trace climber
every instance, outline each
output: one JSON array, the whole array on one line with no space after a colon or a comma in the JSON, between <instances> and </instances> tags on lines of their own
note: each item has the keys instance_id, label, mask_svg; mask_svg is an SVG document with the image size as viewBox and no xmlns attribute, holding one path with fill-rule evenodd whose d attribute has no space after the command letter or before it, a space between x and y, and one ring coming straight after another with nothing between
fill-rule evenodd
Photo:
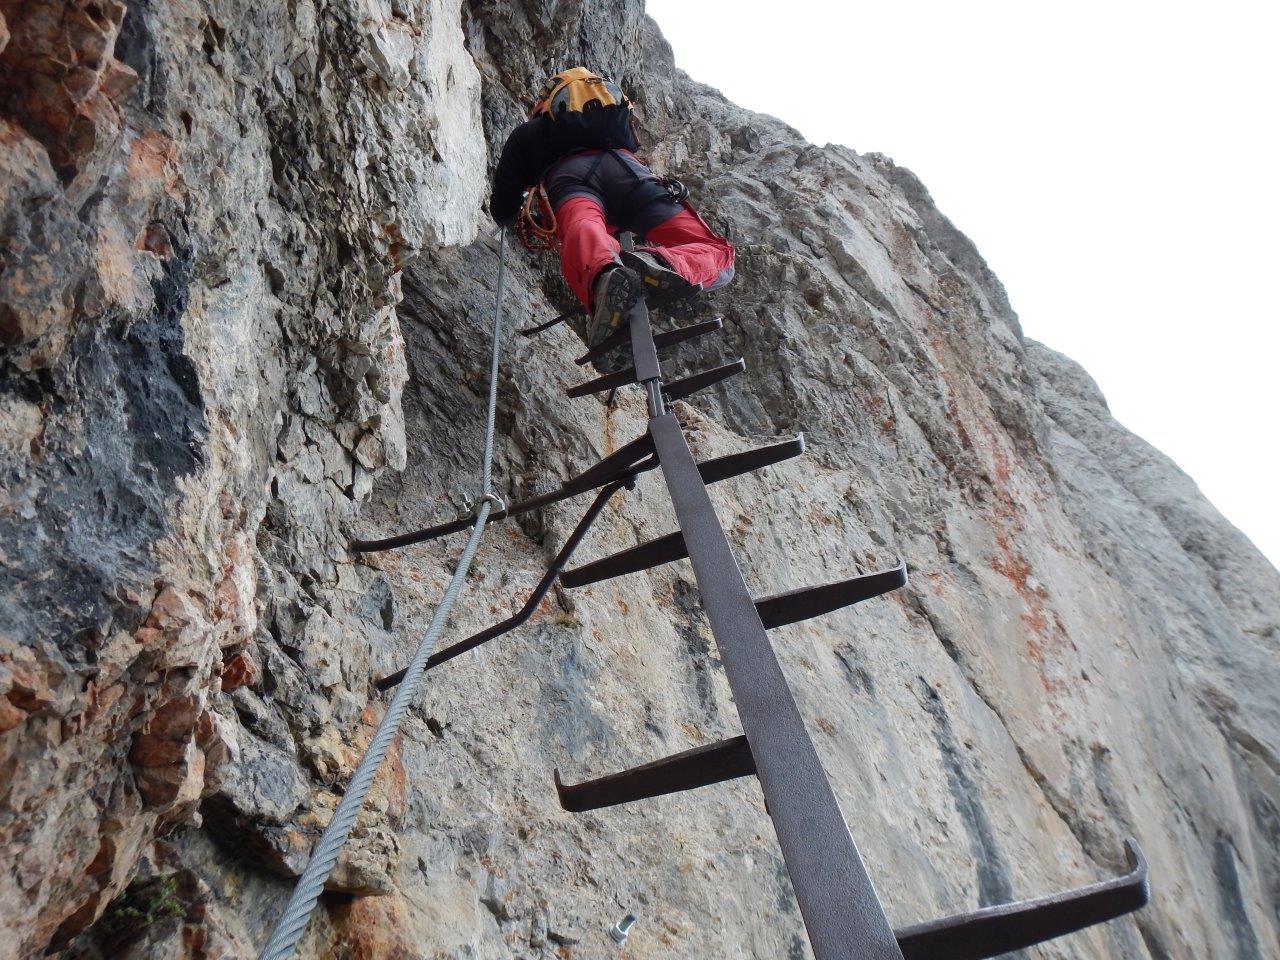
<instances>
[{"instance_id":1,"label":"climber","mask_svg":"<svg viewBox=\"0 0 1280 960\"><path fill-rule=\"evenodd\" d=\"M640 296L653 293L677 315L688 312L693 293L722 287L734 277L734 247L713 232L687 202L687 192L679 182L657 177L635 153L638 148L631 104L618 85L579 66L556 74L548 80L527 121L515 128L505 143L495 174L490 207L496 223L509 227L521 217L529 225L560 251L562 274L588 314L584 329L578 331L589 347L597 345L612 332ZM623 230L632 231L641 242L634 253L622 253L616 234Z\"/></svg>"}]
</instances>

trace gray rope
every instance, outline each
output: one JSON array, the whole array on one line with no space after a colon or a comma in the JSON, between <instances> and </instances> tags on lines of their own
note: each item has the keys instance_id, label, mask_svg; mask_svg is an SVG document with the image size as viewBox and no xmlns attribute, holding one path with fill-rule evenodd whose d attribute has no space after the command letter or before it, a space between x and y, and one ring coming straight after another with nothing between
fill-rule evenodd
<instances>
[{"instance_id":1,"label":"gray rope","mask_svg":"<svg viewBox=\"0 0 1280 960\"><path fill-rule=\"evenodd\" d=\"M484 532L488 517L494 506L490 486L494 433L505 252L505 232L504 228L499 246L499 267L493 327L487 426L484 453L484 498L479 504L469 540L446 590L391 702L330 821L317 845L268 941L259 955L259 960L287 960L293 953L347 839L380 766L394 739L411 702L416 696L430 656L446 624L453 605L464 583Z\"/></svg>"}]
</instances>

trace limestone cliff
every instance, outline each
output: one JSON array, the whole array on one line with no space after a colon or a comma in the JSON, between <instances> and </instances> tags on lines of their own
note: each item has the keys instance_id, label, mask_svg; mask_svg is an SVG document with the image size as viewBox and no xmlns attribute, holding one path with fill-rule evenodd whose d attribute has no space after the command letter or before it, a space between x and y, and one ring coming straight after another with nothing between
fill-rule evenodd
<instances>
[{"instance_id":1,"label":"limestone cliff","mask_svg":"<svg viewBox=\"0 0 1280 960\"><path fill-rule=\"evenodd\" d=\"M714 302L727 333L678 357L689 368L741 354L750 372L677 410L705 455L804 430L807 459L722 485L714 494L752 586L765 593L907 559L914 579L898 594L777 633L779 653L892 919L896 924L1086 881L1119 869L1123 835L1136 835L1150 858L1156 899L1142 914L1028 953L1053 958L1280 958L1280 576L1168 460L1117 425L1084 371L1024 337L999 282L913 176L884 157L810 145L779 121L742 110L684 76L636 1L264 0L0 0L0 469L0 957L241 958L261 942L383 708L369 680L403 663L439 596L461 544L448 540L360 560L347 552L348 538L438 521L476 477L496 255L484 212L488 167L530 87L553 69L580 60L618 76L640 99L651 160L689 183L702 210L739 245L739 279ZM577 591L557 591L526 628L432 673L299 954L338 958L596 958L618 954L604 930L629 906L642 915L625 956L802 958L809 954L758 791L747 781L579 817L559 811L549 771L579 780L737 732L736 717L684 563ZM561 387L580 378L573 336L560 328L532 342L508 336L501 385L499 480L513 497L547 489L642 430L641 398L565 400ZM570 503L491 529L451 633L460 637L518 608L578 516ZM661 485L646 481L596 527L588 557L673 529ZM509 265L508 314L522 322L555 314L565 297L551 263L521 254Z\"/></svg>"}]
</instances>

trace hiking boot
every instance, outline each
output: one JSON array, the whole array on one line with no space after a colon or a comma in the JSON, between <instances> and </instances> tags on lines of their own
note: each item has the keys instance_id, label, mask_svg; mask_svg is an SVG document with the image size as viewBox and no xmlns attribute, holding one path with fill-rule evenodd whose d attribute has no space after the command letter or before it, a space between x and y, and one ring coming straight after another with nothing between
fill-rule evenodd
<instances>
[{"instance_id":1,"label":"hiking boot","mask_svg":"<svg viewBox=\"0 0 1280 960\"><path fill-rule=\"evenodd\" d=\"M595 347L617 330L624 321L628 313L642 295L639 276L631 269L621 266L608 267L597 277L593 287L594 310L587 324L586 339L588 347Z\"/></svg>"},{"instance_id":2,"label":"hiking boot","mask_svg":"<svg viewBox=\"0 0 1280 960\"><path fill-rule=\"evenodd\" d=\"M639 275L646 300L651 309L660 309L675 319L689 319L697 311L696 295L701 287L690 282L663 262L657 255L644 251L622 252L623 263Z\"/></svg>"}]
</instances>

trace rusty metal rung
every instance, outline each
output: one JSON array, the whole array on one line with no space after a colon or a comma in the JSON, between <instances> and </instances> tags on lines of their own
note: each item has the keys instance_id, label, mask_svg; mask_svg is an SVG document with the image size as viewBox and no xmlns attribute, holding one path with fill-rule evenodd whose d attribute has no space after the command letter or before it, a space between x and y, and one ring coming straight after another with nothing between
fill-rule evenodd
<instances>
[{"instance_id":1,"label":"rusty metal rung","mask_svg":"<svg viewBox=\"0 0 1280 960\"><path fill-rule=\"evenodd\" d=\"M893 931L905 960L983 960L1026 948L1132 912L1146 905L1150 896L1147 864L1136 842L1132 838L1124 840L1129 872L1122 876L1042 898L995 906Z\"/></svg>"},{"instance_id":2,"label":"rusty metal rung","mask_svg":"<svg viewBox=\"0 0 1280 960\"><path fill-rule=\"evenodd\" d=\"M629 331L628 327L620 325L619 329L615 331L581 357L575 359L575 364L583 365L600 356L606 354L629 338Z\"/></svg>"},{"instance_id":3,"label":"rusty metal rung","mask_svg":"<svg viewBox=\"0 0 1280 960\"><path fill-rule=\"evenodd\" d=\"M629 469L653 452L654 446L651 438L647 433L622 446L582 473L565 482L565 488L580 492L599 486Z\"/></svg>"},{"instance_id":4,"label":"rusty metal rung","mask_svg":"<svg viewBox=\"0 0 1280 960\"><path fill-rule=\"evenodd\" d=\"M579 475L572 478L550 493L512 504L507 509L490 514L489 523L524 513L564 500L601 486L625 472L644 472L657 466L656 462L640 463L654 451L651 437L647 433L622 447ZM724 456L698 464L704 483L712 483L794 458L805 451L804 435L798 435L794 439L739 453ZM444 536L467 528L472 523L469 516L439 525L381 539L354 540L349 548L354 552L378 552L410 545Z\"/></svg>"},{"instance_id":5,"label":"rusty metal rung","mask_svg":"<svg viewBox=\"0 0 1280 960\"><path fill-rule=\"evenodd\" d=\"M724 456L697 464L703 483L710 484L737 476L791 459L804 453L806 446L803 433L793 439L734 454Z\"/></svg>"},{"instance_id":6,"label":"rusty metal rung","mask_svg":"<svg viewBox=\"0 0 1280 960\"><path fill-rule=\"evenodd\" d=\"M716 318L680 327L654 335L654 345L658 351L723 329L723 318ZM584 365L608 353L623 342L629 336L629 328L622 328L580 357L575 359L575 365Z\"/></svg>"},{"instance_id":7,"label":"rusty metal rung","mask_svg":"<svg viewBox=\"0 0 1280 960\"><path fill-rule=\"evenodd\" d=\"M521 328L517 329L517 333L527 338L536 335L565 321L579 311L576 308L560 314L551 320L531 327Z\"/></svg>"},{"instance_id":8,"label":"rusty metal rung","mask_svg":"<svg viewBox=\"0 0 1280 960\"><path fill-rule=\"evenodd\" d=\"M747 366L742 358L731 363L694 374L665 386L663 392L669 400L673 402L687 397L698 391L744 372Z\"/></svg>"},{"instance_id":9,"label":"rusty metal rung","mask_svg":"<svg viewBox=\"0 0 1280 960\"><path fill-rule=\"evenodd\" d=\"M563 587L572 588L584 586L685 558L688 554L682 534L678 531L561 573L560 581Z\"/></svg>"},{"instance_id":10,"label":"rusty metal rung","mask_svg":"<svg viewBox=\"0 0 1280 960\"><path fill-rule=\"evenodd\" d=\"M683 536L678 531L562 573L560 583L567 588L575 588L660 565L687 557ZM728 455L698 464L698 469L704 483L709 484L743 474L800 455L806 449L802 434L793 439L740 453Z\"/></svg>"},{"instance_id":11,"label":"rusty metal rung","mask_svg":"<svg viewBox=\"0 0 1280 960\"><path fill-rule=\"evenodd\" d=\"M884 594L905 585L908 577L906 565L904 561L894 568L826 584L773 595L755 601L757 610L765 627L770 629L808 619Z\"/></svg>"},{"instance_id":12,"label":"rusty metal rung","mask_svg":"<svg viewBox=\"0 0 1280 960\"><path fill-rule=\"evenodd\" d=\"M626 477L605 485L574 529L521 609L515 614L485 629L432 654L425 669L430 670L470 650L512 631L525 623L535 612L609 500L623 487L632 488L634 477ZM373 682L380 692L390 689L402 682L407 669L401 669Z\"/></svg>"},{"instance_id":13,"label":"rusty metal rung","mask_svg":"<svg viewBox=\"0 0 1280 960\"><path fill-rule=\"evenodd\" d=\"M657 467L656 460L646 463L642 461L653 453L653 439L646 433L615 451L579 475L572 478L550 493L515 503L504 509L490 513L488 523L521 514L571 498L608 483L624 474L637 474ZM442 524L381 539L356 539L351 542L350 551L358 553L386 551L430 540L459 531L472 525L472 518L467 516Z\"/></svg>"},{"instance_id":14,"label":"rusty metal rung","mask_svg":"<svg viewBox=\"0 0 1280 960\"><path fill-rule=\"evenodd\" d=\"M756 773L754 760L746 736L739 736L688 750L654 762L576 785L567 785L562 782L558 768L554 773L554 780L562 808L571 812L582 812L701 787Z\"/></svg>"},{"instance_id":15,"label":"rusty metal rung","mask_svg":"<svg viewBox=\"0 0 1280 960\"><path fill-rule=\"evenodd\" d=\"M628 385L636 382L636 368L632 366L619 371L603 375L576 385L566 389L566 395L571 398L576 398Z\"/></svg>"}]
</instances>

